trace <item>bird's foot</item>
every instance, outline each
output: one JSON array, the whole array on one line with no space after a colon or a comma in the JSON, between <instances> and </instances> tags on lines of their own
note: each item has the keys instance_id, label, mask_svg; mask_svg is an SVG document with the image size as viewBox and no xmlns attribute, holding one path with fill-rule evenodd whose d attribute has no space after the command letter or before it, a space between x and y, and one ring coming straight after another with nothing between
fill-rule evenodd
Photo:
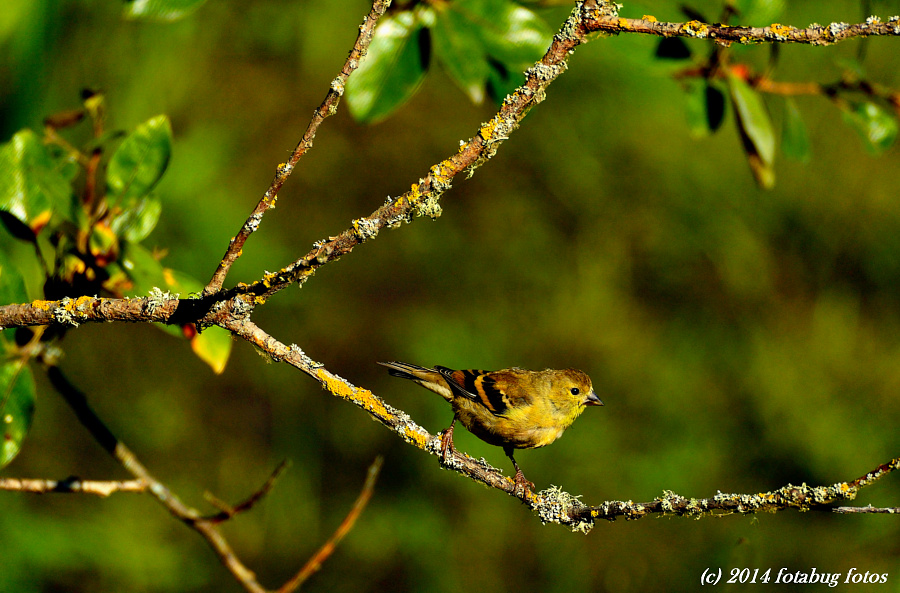
<instances>
[{"instance_id":1,"label":"bird's foot","mask_svg":"<svg viewBox=\"0 0 900 593\"><path fill-rule=\"evenodd\" d=\"M447 465L449 460L453 457L455 450L453 443L453 433L455 422L455 418L450 426L441 433L441 465Z\"/></svg>"},{"instance_id":2,"label":"bird's foot","mask_svg":"<svg viewBox=\"0 0 900 593\"><path fill-rule=\"evenodd\" d=\"M513 494L518 498L525 500L526 496L532 493L535 487L534 483L527 480L522 472L518 469L514 478L515 484L515 488Z\"/></svg>"}]
</instances>

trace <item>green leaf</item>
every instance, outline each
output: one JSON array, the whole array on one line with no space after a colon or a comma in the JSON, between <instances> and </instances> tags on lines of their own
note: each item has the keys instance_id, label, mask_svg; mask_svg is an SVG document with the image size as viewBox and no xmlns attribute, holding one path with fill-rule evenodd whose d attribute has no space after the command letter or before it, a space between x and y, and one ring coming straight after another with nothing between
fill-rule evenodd
<instances>
[{"instance_id":1,"label":"green leaf","mask_svg":"<svg viewBox=\"0 0 900 593\"><path fill-rule=\"evenodd\" d=\"M359 122L374 123L389 116L413 96L420 85L429 66L431 38L429 33L415 12L405 11L382 19L377 26L366 58L348 81L346 89L346 98L351 115Z\"/></svg>"},{"instance_id":2,"label":"green leaf","mask_svg":"<svg viewBox=\"0 0 900 593\"><path fill-rule=\"evenodd\" d=\"M690 131L691 136L695 138L700 138L708 136L710 132L708 124L705 94L706 84L702 81L692 79L685 82L683 88L685 95L685 110L686 122Z\"/></svg>"},{"instance_id":3,"label":"green leaf","mask_svg":"<svg viewBox=\"0 0 900 593\"><path fill-rule=\"evenodd\" d=\"M858 132L865 142L870 153L877 155L891 146L897 137L898 129L898 122L893 115L876 104L871 102L862 102L860 103L850 103L848 107L844 109L843 115L846 122Z\"/></svg>"},{"instance_id":4,"label":"green leaf","mask_svg":"<svg viewBox=\"0 0 900 593\"><path fill-rule=\"evenodd\" d=\"M805 163L810 160L810 143L806 127L795 101L790 97L786 97L785 101L784 120L782 134L782 149L785 156L792 159Z\"/></svg>"},{"instance_id":5,"label":"green leaf","mask_svg":"<svg viewBox=\"0 0 900 593\"><path fill-rule=\"evenodd\" d=\"M126 0L124 10L124 17L131 19L140 19L160 21L174 21L182 18L192 13L200 7L207 0Z\"/></svg>"},{"instance_id":6,"label":"green leaf","mask_svg":"<svg viewBox=\"0 0 900 593\"><path fill-rule=\"evenodd\" d=\"M742 78L730 72L728 78L730 92L741 127L753 143L756 150L764 162L770 164L774 161L775 149L775 135L771 120L761 95L752 88Z\"/></svg>"},{"instance_id":7,"label":"green leaf","mask_svg":"<svg viewBox=\"0 0 900 593\"><path fill-rule=\"evenodd\" d=\"M180 294L182 298L186 298L192 295L197 295L201 293L205 285L188 274L167 268L165 270L165 288L171 292Z\"/></svg>"},{"instance_id":8,"label":"green leaf","mask_svg":"<svg viewBox=\"0 0 900 593\"><path fill-rule=\"evenodd\" d=\"M729 71L728 81L732 99L735 107L736 122L742 143L750 166L758 185L765 189L771 189L775 185L774 160L776 143L774 129L762 97L741 78Z\"/></svg>"},{"instance_id":9,"label":"green leaf","mask_svg":"<svg viewBox=\"0 0 900 593\"><path fill-rule=\"evenodd\" d=\"M552 39L552 33L545 22L532 11L505 0L491 0L480 2L454 2L452 6L472 4L480 4L486 9L481 15L481 20L475 24L480 25L482 38L489 55L500 61L510 70L520 73L540 59L550 46Z\"/></svg>"},{"instance_id":10,"label":"green leaf","mask_svg":"<svg viewBox=\"0 0 900 593\"><path fill-rule=\"evenodd\" d=\"M161 201L155 196L151 194L141 199L114 218L110 223L110 227L116 235L122 237L126 240L137 243L148 237L158 223L161 212Z\"/></svg>"},{"instance_id":11,"label":"green leaf","mask_svg":"<svg viewBox=\"0 0 900 593\"><path fill-rule=\"evenodd\" d=\"M71 221L71 215L73 203L70 185L61 172L65 161L54 159L47 148L31 130L25 129L15 134L11 140L0 147L0 209L8 212L35 231L45 226L50 219L51 214L58 214Z\"/></svg>"},{"instance_id":12,"label":"green leaf","mask_svg":"<svg viewBox=\"0 0 900 593\"><path fill-rule=\"evenodd\" d=\"M34 412L35 396L35 385L32 371L25 360L13 360L0 363L0 432L2 432L2 447L0 447L0 468L4 467L10 463L20 451L23 442L31 425Z\"/></svg>"},{"instance_id":13,"label":"green leaf","mask_svg":"<svg viewBox=\"0 0 900 593\"><path fill-rule=\"evenodd\" d=\"M491 70L480 37L475 29L465 17L457 10L452 10L453 4L440 4L438 8L434 26L432 31L435 55L453 80L469 97L476 104L480 104L484 98L485 85Z\"/></svg>"},{"instance_id":14,"label":"green leaf","mask_svg":"<svg viewBox=\"0 0 900 593\"><path fill-rule=\"evenodd\" d=\"M115 196L109 206L127 209L135 202L148 194L159 181L167 168L171 152L172 134L170 122L164 114L155 117L140 125L121 144L111 158L107 171L107 181Z\"/></svg>"},{"instance_id":15,"label":"green leaf","mask_svg":"<svg viewBox=\"0 0 900 593\"><path fill-rule=\"evenodd\" d=\"M506 0L455 0L454 2L435 4L436 20L434 30L436 54L453 79L477 103L483 99L485 82L489 92L498 102L524 82L524 71L542 56L551 43L552 35L544 21L531 11Z\"/></svg>"}]
</instances>

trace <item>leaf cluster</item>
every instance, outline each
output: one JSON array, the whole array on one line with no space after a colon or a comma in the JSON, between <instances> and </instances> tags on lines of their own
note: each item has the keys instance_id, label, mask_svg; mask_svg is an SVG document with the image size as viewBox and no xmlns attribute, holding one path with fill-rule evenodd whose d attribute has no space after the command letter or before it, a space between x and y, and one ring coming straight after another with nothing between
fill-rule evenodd
<instances>
[{"instance_id":1,"label":"leaf cluster","mask_svg":"<svg viewBox=\"0 0 900 593\"><path fill-rule=\"evenodd\" d=\"M37 265L11 257L12 244L0 251L0 283L4 303L20 303L30 300L27 286L41 285L39 298L51 301L88 295L130 297L162 290L185 294L199 291L203 285L186 275L163 266L161 253L142 245L158 223L163 205L155 190L167 169L171 155L172 131L168 117L161 115L146 120L129 133L104 130L105 107L103 94L85 92L82 107L46 118L43 136L28 128L18 132L0 148L0 221L9 239L30 245ZM27 362L32 358L49 362L59 356L51 348L65 335L66 327L8 330L0 335L6 354L0 366L0 418L4 418L3 429L4 444L0 460L0 468L16 456L30 425L34 409L34 380ZM201 334L191 325L183 327L159 326L170 333L189 338L196 354L220 373L231 349L227 333L217 328ZM89 140L78 149L60 134L87 122L92 126Z\"/></svg>"}]
</instances>

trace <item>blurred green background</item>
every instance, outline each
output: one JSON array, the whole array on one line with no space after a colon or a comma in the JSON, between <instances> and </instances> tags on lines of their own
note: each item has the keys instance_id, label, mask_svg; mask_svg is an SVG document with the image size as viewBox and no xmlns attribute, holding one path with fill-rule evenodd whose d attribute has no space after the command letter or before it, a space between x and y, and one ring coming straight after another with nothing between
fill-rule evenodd
<instances>
[{"instance_id":1,"label":"blurred green background","mask_svg":"<svg viewBox=\"0 0 900 593\"><path fill-rule=\"evenodd\" d=\"M797 98L812 139L813 159L806 166L779 158L775 191L763 192L754 185L731 115L718 135L693 140L672 63L653 61L656 39L624 36L595 40L572 55L570 66L495 159L443 196L444 215L387 232L318 272L302 289L282 292L253 315L258 325L403 410L434 433L452 419L446 402L409 383L390 378L374 361L393 359L461 368L578 367L588 372L607 407L588 410L563 439L546 449L520 452L516 459L539 489L558 484L590 505L611 499L651 500L667 488L686 496L765 491L791 483L827 484L855 478L900 453L900 211L898 147L875 159L823 98ZM239 554L269 587L286 580L337 527L360 490L367 467L379 453L386 461L372 501L350 534L306 588L310 591L677 591L695 587L705 567L888 572L887 590L900 591L900 526L894 517L791 512L717 518L655 518L599 524L587 537L540 521L515 500L462 479L286 365L268 364L244 343L236 343L226 372L217 377L181 342L149 326L93 325L67 334L63 367L114 431L157 475L190 503L202 506L205 490L234 503L256 490L281 459L294 464L265 502L223 528ZM123 21L119 2L5 0L0 23L0 140L58 110L77 107L84 86L106 92L111 126L127 130L161 112L172 117L175 138L172 166L157 191L164 203L162 221L145 245L169 250L164 263L206 281L228 243L298 140L347 54L368 4L361 1L218 0L173 25ZM407 188L494 114L491 105L473 106L439 68L401 113L371 128L355 124L344 109L328 120L229 277L229 286L279 268ZM205 544L147 496L0 495L0 591L239 591ZM127 476L89 437L44 379L39 379L38 412L22 453L1 475L15 477L121 479ZM838 60L857 57L860 41L828 48L782 47L776 80L833 82L841 75ZM863 7L849 0L790 4L784 23L861 21ZM874 81L900 88L897 38L867 41L865 69ZM684 21L676 3L626 3L621 15ZM509 472L503 452L459 430L456 446ZM900 475L865 490L857 504L900 505ZM769 49L755 47L734 56L763 69ZM554 31L570 9L540 10ZM884 16L898 12L898 2L872 2L869 9ZM780 121L783 101L768 97L774 119ZM699 1L696 6L717 17L717 3Z\"/></svg>"}]
</instances>

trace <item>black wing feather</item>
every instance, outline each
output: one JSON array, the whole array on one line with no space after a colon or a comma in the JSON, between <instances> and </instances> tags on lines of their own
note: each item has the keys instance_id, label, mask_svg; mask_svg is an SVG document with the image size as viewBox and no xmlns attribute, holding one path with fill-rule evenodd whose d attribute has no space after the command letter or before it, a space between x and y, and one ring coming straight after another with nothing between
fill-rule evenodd
<instances>
[{"instance_id":1,"label":"black wing feather","mask_svg":"<svg viewBox=\"0 0 900 593\"><path fill-rule=\"evenodd\" d=\"M440 366L434 367L445 379L454 394L480 404L494 415L502 415L508 407L508 401L503 392L495 386L496 381L491 377L489 371L479 370L464 370L458 371ZM453 376L457 373L461 373L463 378L462 384Z\"/></svg>"}]
</instances>

